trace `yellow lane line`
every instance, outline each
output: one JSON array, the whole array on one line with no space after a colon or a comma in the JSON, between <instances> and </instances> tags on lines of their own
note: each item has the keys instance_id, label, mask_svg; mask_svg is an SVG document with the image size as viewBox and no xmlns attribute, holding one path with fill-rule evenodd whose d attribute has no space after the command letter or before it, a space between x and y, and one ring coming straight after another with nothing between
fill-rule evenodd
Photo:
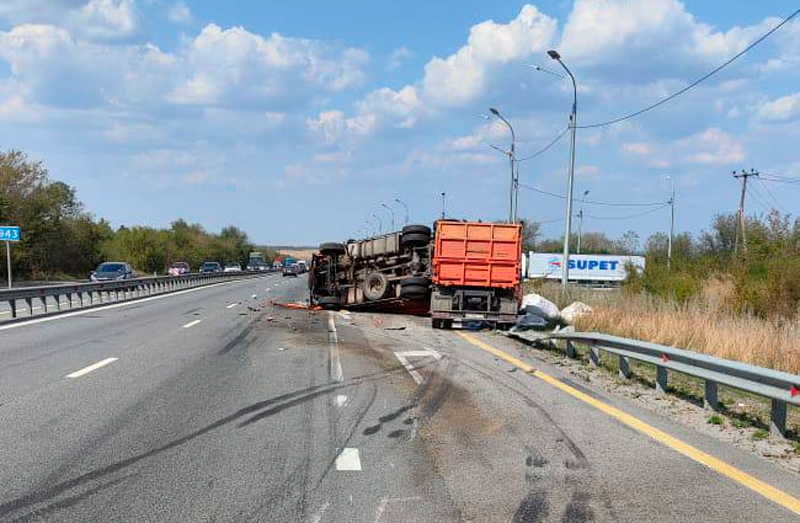
<instances>
[{"instance_id":1,"label":"yellow lane line","mask_svg":"<svg viewBox=\"0 0 800 523\"><path fill-rule=\"evenodd\" d=\"M800 515L800 499L795 497L736 468L631 415L586 394L563 382L539 370L535 370L531 365L469 334L459 332L457 334L472 344L510 363L568 394L592 406L634 429L652 438L695 461L700 463L795 513Z\"/></svg>"}]
</instances>

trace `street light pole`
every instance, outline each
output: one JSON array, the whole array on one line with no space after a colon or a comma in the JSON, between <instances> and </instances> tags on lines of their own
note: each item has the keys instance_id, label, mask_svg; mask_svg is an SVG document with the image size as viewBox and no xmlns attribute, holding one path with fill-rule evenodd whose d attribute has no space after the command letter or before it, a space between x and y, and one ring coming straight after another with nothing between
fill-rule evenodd
<instances>
[{"instance_id":1,"label":"street light pole","mask_svg":"<svg viewBox=\"0 0 800 523\"><path fill-rule=\"evenodd\" d=\"M409 220L409 210L407 205L402 201L398 198L394 198L395 202L401 204L405 211L405 214L404 225L407 225Z\"/></svg>"},{"instance_id":2,"label":"street light pole","mask_svg":"<svg viewBox=\"0 0 800 523\"><path fill-rule=\"evenodd\" d=\"M517 180L515 172L515 132L513 127L509 121L499 113L499 111L493 107L489 109L493 115L502 121L509 129L511 133L511 143L509 155L511 174L511 179L509 199L509 223L516 223L517 211L515 205L516 199L515 194L515 190L517 190Z\"/></svg>"},{"instance_id":3,"label":"street light pole","mask_svg":"<svg viewBox=\"0 0 800 523\"><path fill-rule=\"evenodd\" d=\"M585 198L590 192L589 190L585 190L582 197L581 201L581 205L579 213L579 219L580 217L579 226L579 233L577 247L577 254L581 254L582 236L582 228L584 216L583 203L584 205Z\"/></svg>"},{"instance_id":4,"label":"street light pole","mask_svg":"<svg viewBox=\"0 0 800 523\"><path fill-rule=\"evenodd\" d=\"M387 205L385 203L381 203L381 206L388 210L391 216L391 231L394 231L395 229L394 213L392 209Z\"/></svg>"},{"instance_id":5,"label":"street light pole","mask_svg":"<svg viewBox=\"0 0 800 523\"><path fill-rule=\"evenodd\" d=\"M445 219L445 198L446 194L445 192L441 192L442 202L442 219Z\"/></svg>"},{"instance_id":6,"label":"street light pole","mask_svg":"<svg viewBox=\"0 0 800 523\"><path fill-rule=\"evenodd\" d=\"M573 74L562 61L558 52L554 50L549 50L548 54L552 59L557 61L561 65L570 77L573 85L573 104L570 118L571 138L570 166L569 171L567 197L566 203L564 247L563 251L562 270L562 286L565 290L568 284L569 270L569 247L571 231L572 205L574 177L576 138L577 116L577 90L576 81Z\"/></svg>"},{"instance_id":7,"label":"street light pole","mask_svg":"<svg viewBox=\"0 0 800 523\"><path fill-rule=\"evenodd\" d=\"M379 233L383 233L383 229L382 220L377 214L373 213L372 215L377 221L378 219L379 227Z\"/></svg>"}]
</instances>

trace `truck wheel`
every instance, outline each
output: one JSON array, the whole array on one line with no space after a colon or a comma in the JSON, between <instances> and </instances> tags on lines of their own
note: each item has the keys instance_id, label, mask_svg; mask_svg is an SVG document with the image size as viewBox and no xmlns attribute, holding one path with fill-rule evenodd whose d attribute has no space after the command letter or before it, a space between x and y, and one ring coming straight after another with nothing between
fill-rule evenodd
<instances>
[{"instance_id":1,"label":"truck wheel","mask_svg":"<svg viewBox=\"0 0 800 523\"><path fill-rule=\"evenodd\" d=\"M412 276L402 279L400 282L401 287L408 286L424 286L427 290L428 284L429 286L430 280L423 276Z\"/></svg>"},{"instance_id":2,"label":"truck wheel","mask_svg":"<svg viewBox=\"0 0 800 523\"><path fill-rule=\"evenodd\" d=\"M384 297L388 288L388 279L383 273L377 272L371 272L366 277L362 285L364 296L367 300L373 301L378 300Z\"/></svg>"},{"instance_id":3,"label":"truck wheel","mask_svg":"<svg viewBox=\"0 0 800 523\"><path fill-rule=\"evenodd\" d=\"M318 299L317 302L318 305L327 310L337 310L341 308L341 301L339 297L333 296L323 296Z\"/></svg>"},{"instance_id":4,"label":"truck wheel","mask_svg":"<svg viewBox=\"0 0 800 523\"><path fill-rule=\"evenodd\" d=\"M431 235L431 231L429 227L422 225L409 225L404 227L403 226L401 240L402 246L406 248L411 247L419 247L427 245L430 241Z\"/></svg>"},{"instance_id":5,"label":"truck wheel","mask_svg":"<svg viewBox=\"0 0 800 523\"><path fill-rule=\"evenodd\" d=\"M331 256L337 256L345 254L346 250L344 245L340 243L334 242L328 242L320 244L319 249L320 253L324 255Z\"/></svg>"}]
</instances>

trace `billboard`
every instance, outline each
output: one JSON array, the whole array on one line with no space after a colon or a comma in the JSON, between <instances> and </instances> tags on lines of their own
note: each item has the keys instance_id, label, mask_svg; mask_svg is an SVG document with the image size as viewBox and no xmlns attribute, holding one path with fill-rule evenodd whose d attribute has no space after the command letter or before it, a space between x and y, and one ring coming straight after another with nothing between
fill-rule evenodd
<instances>
[{"instance_id":1,"label":"billboard","mask_svg":"<svg viewBox=\"0 0 800 523\"><path fill-rule=\"evenodd\" d=\"M571 254L569 258L569 279L579 281L616 282L624 281L627 276L627 266L631 264L639 270L643 270L645 266L645 256L609 255L581 254ZM527 278L542 278L560 280L562 276L562 270L563 254L528 252L526 257Z\"/></svg>"}]
</instances>

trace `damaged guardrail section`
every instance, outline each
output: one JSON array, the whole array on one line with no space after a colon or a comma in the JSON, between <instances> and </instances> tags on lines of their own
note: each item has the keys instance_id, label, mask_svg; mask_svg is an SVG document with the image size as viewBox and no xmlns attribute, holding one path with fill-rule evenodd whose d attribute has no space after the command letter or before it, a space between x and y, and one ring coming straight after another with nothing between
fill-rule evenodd
<instances>
[{"instance_id":1,"label":"damaged guardrail section","mask_svg":"<svg viewBox=\"0 0 800 523\"><path fill-rule=\"evenodd\" d=\"M630 339L597 333L565 332L554 332L537 337L540 340L564 340L567 357L576 357L575 343L587 345L590 349L590 361L595 367L600 365L599 350L619 356L619 375L627 379L631 376L630 359L651 364L656 367L656 389L664 394L667 390L668 371L678 372L705 380L704 406L717 411L719 407L717 386L721 384L771 399L771 420L770 431L775 435L785 436L788 404L800 406L800 376L686 350Z\"/></svg>"},{"instance_id":2,"label":"damaged guardrail section","mask_svg":"<svg viewBox=\"0 0 800 523\"><path fill-rule=\"evenodd\" d=\"M0 290L0 303L4 302L8 303L11 318L19 318L19 302L26 304L27 316L34 316L34 307L43 313L63 311L66 304L66 311L113 301L116 302L130 300L142 297L173 292L189 288L203 286L222 281L268 274L260 271L240 271L242 272L197 273L175 276L152 277L103 282L92 282L34 287L5 290ZM36 308L34 302L41 303ZM66 303L62 302L62 298L66 298Z\"/></svg>"}]
</instances>

